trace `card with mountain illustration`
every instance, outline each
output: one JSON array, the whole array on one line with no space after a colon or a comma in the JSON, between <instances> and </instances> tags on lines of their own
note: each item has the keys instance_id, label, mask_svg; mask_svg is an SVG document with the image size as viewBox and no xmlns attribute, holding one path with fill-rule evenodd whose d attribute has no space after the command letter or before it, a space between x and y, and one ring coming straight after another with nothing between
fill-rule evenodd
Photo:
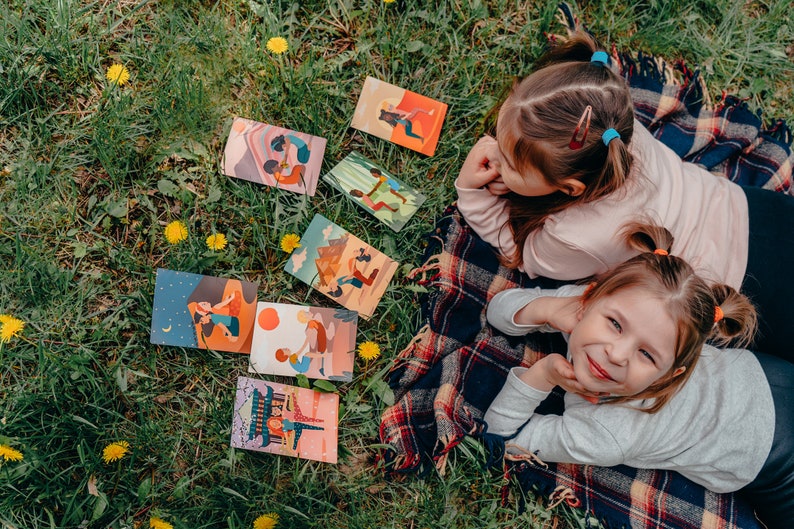
<instances>
[{"instance_id":1,"label":"card with mountain illustration","mask_svg":"<svg viewBox=\"0 0 794 529\"><path fill-rule=\"evenodd\" d=\"M357 204L380 220L397 233L425 201L425 197L400 181L392 174L372 162L358 152L352 152L321 178L344 193Z\"/></svg>"},{"instance_id":2,"label":"card with mountain illustration","mask_svg":"<svg viewBox=\"0 0 794 529\"><path fill-rule=\"evenodd\" d=\"M316 214L300 241L301 247L292 254L287 262L286 271L347 308L356 311L365 318L371 317L397 268L398 263L321 215Z\"/></svg>"},{"instance_id":3,"label":"card with mountain illustration","mask_svg":"<svg viewBox=\"0 0 794 529\"><path fill-rule=\"evenodd\" d=\"M303 374L310 378L340 381L351 381L354 367L358 313L347 309L319 307L266 302L258 302L249 367L249 372L256 373L292 376Z\"/></svg>"},{"instance_id":4,"label":"card with mountain illustration","mask_svg":"<svg viewBox=\"0 0 794 529\"><path fill-rule=\"evenodd\" d=\"M400 145L430 156L434 155L447 109L446 104L368 76L365 81L351 123L352 127Z\"/></svg>"},{"instance_id":5,"label":"card with mountain illustration","mask_svg":"<svg viewBox=\"0 0 794 529\"><path fill-rule=\"evenodd\" d=\"M224 152L223 163L223 173L228 176L239 178L311 196L315 194L327 139L240 117L236 117L233 121Z\"/></svg>"},{"instance_id":6,"label":"card with mountain illustration","mask_svg":"<svg viewBox=\"0 0 794 529\"><path fill-rule=\"evenodd\" d=\"M227 279L159 268L156 273L150 340L153 344L178 346L244 353L250 353L256 309L258 284L234 279Z\"/></svg>"},{"instance_id":7,"label":"card with mountain illustration","mask_svg":"<svg viewBox=\"0 0 794 529\"><path fill-rule=\"evenodd\" d=\"M336 464L338 456L338 422L339 396L335 393L325 393L293 386L245 377L238 377L230 443L232 447L277 454Z\"/></svg>"}]
</instances>

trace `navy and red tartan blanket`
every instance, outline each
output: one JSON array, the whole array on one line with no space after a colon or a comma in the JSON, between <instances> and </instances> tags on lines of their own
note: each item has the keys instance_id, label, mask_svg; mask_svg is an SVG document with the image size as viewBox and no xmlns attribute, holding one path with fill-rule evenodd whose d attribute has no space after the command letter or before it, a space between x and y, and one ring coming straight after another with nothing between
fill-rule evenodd
<instances>
[{"instance_id":1,"label":"navy and red tartan blanket","mask_svg":"<svg viewBox=\"0 0 794 529\"><path fill-rule=\"evenodd\" d=\"M525 275L500 266L493 248L475 235L453 205L447 208L428 237L427 262L410 276L429 290L422 301L423 325L397 359L388 376L396 403L384 411L380 428L380 440L391 448L383 454L390 472L416 472L433 464L442 471L448 454L465 436L481 433L483 414L502 386L508 371L513 365L530 365L544 353L565 350L560 336L539 333L523 337L506 337L486 324L484 308L494 294L509 287L556 286L548 280L531 280ZM689 70L682 64L667 64L650 56L613 53L630 85L638 118L653 134L683 157L744 185L760 186L783 192L791 192L792 153L790 131L782 121L765 128L760 118L738 99L726 96L718 106L707 103L697 72ZM549 497L549 503L563 500L613 527L652 528L760 528L750 508L737 494L715 494L673 472L640 470L622 466L607 468L522 461L507 465L523 489Z\"/></svg>"}]
</instances>

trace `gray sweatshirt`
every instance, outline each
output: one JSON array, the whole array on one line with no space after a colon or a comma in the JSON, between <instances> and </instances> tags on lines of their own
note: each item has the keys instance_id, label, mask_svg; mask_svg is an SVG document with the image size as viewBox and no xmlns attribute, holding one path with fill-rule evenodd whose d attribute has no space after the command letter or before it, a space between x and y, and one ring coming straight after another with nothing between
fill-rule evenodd
<instances>
[{"instance_id":1,"label":"gray sweatshirt","mask_svg":"<svg viewBox=\"0 0 794 529\"><path fill-rule=\"evenodd\" d=\"M507 441L535 453L544 461L609 466L624 464L632 467L673 470L715 492L732 492L750 483L759 473L770 451L775 427L774 405L768 382L758 361L750 351L737 349L722 350L706 345L689 380L658 413L650 414L639 410L643 402L616 404L593 404L572 393L565 394L565 413L561 416L534 415L534 410L549 393L531 387L518 378L525 368L517 367L511 370L504 386L485 414L488 432L514 438ZM505 334L522 335L531 332L559 332L547 326L525 326L514 323L515 312L540 296L573 296L582 294L583 286L565 286L556 290L512 289L501 292L493 298L487 310L488 321Z\"/></svg>"}]
</instances>

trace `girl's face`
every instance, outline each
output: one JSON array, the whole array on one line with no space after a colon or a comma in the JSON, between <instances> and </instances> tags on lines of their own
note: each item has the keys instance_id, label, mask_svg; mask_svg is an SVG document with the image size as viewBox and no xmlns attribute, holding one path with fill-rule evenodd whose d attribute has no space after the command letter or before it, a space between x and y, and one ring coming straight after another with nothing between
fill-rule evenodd
<instances>
[{"instance_id":1,"label":"girl's face","mask_svg":"<svg viewBox=\"0 0 794 529\"><path fill-rule=\"evenodd\" d=\"M537 169L533 166L528 167L525 172L520 173L515 169L515 165L512 159L507 156L497 141L498 148L489 160L489 164L493 166L501 176L505 186L513 192L520 195L529 197L549 195L559 190L558 187L548 183L544 175Z\"/></svg>"},{"instance_id":2,"label":"girl's face","mask_svg":"<svg viewBox=\"0 0 794 529\"><path fill-rule=\"evenodd\" d=\"M569 341L569 349L576 377L590 392L607 392L613 396L629 396L636 395L667 374L672 367L675 358L676 324L662 307L660 300L649 296L643 291L635 288L629 288L593 301L582 307L578 315L578 322L571 333ZM678 368L674 376L682 373L684 368Z\"/></svg>"}]
</instances>

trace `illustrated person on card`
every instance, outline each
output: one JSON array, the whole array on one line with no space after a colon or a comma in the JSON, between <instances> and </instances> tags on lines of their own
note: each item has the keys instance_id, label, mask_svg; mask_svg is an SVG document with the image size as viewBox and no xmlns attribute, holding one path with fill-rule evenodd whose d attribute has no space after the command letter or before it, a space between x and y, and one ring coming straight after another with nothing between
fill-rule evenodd
<instances>
[{"instance_id":1,"label":"illustrated person on card","mask_svg":"<svg viewBox=\"0 0 794 529\"><path fill-rule=\"evenodd\" d=\"M370 194L364 194L362 190L357 189L353 189L348 193L352 196L360 199L368 206L374 211L378 211L384 208L389 210L393 212L397 212L397 209L385 203L384 201L374 202L371 198Z\"/></svg>"},{"instance_id":2,"label":"illustrated person on card","mask_svg":"<svg viewBox=\"0 0 794 529\"><path fill-rule=\"evenodd\" d=\"M203 337L207 337L211 336L217 327L228 341L233 343L238 340L240 333L240 329L239 316L242 305L242 294L240 290L235 290L220 302L214 305L207 301L201 301L196 304L194 316L194 322L200 326Z\"/></svg>"},{"instance_id":3,"label":"illustrated person on card","mask_svg":"<svg viewBox=\"0 0 794 529\"><path fill-rule=\"evenodd\" d=\"M335 328L332 322L326 327L323 322L321 314L312 315L310 311L304 310L297 313L297 320L306 325L305 332L306 338L302 345L295 352L287 347L282 347L276 350L275 355L276 359L281 362L289 362L290 366L298 373L306 373L309 369L313 359L320 359L319 373L325 376L325 359L329 343L334 337Z\"/></svg>"},{"instance_id":4,"label":"illustrated person on card","mask_svg":"<svg viewBox=\"0 0 794 529\"><path fill-rule=\"evenodd\" d=\"M377 182L367 195L371 197L380 187L382 184L386 183L389 187L390 193L399 198L405 204L407 201L406 197L399 193L400 188L401 186L399 182L392 178L383 175L382 171L379 169L374 167L370 169L370 174L377 179Z\"/></svg>"},{"instance_id":5,"label":"illustrated person on card","mask_svg":"<svg viewBox=\"0 0 794 529\"><path fill-rule=\"evenodd\" d=\"M418 113L424 113L430 116L434 114L434 109L427 110L420 108L413 108L410 112L406 112L396 109L394 105L384 102L386 109L381 108L378 119L383 121L395 128L398 124L402 125L406 136L418 139L424 143L424 138L420 135L413 132L414 125L411 120L416 117Z\"/></svg>"},{"instance_id":6,"label":"illustrated person on card","mask_svg":"<svg viewBox=\"0 0 794 529\"><path fill-rule=\"evenodd\" d=\"M348 285L360 290L359 300L365 295L366 291L365 286L371 286L379 272L379 269L375 269L366 276L358 270L356 261L369 260L365 257L371 257L367 254L362 252L359 256L350 258L348 262L348 269L350 273L340 276L333 280L329 285L329 289L328 294L333 297L341 297L343 293L342 285Z\"/></svg>"}]
</instances>

